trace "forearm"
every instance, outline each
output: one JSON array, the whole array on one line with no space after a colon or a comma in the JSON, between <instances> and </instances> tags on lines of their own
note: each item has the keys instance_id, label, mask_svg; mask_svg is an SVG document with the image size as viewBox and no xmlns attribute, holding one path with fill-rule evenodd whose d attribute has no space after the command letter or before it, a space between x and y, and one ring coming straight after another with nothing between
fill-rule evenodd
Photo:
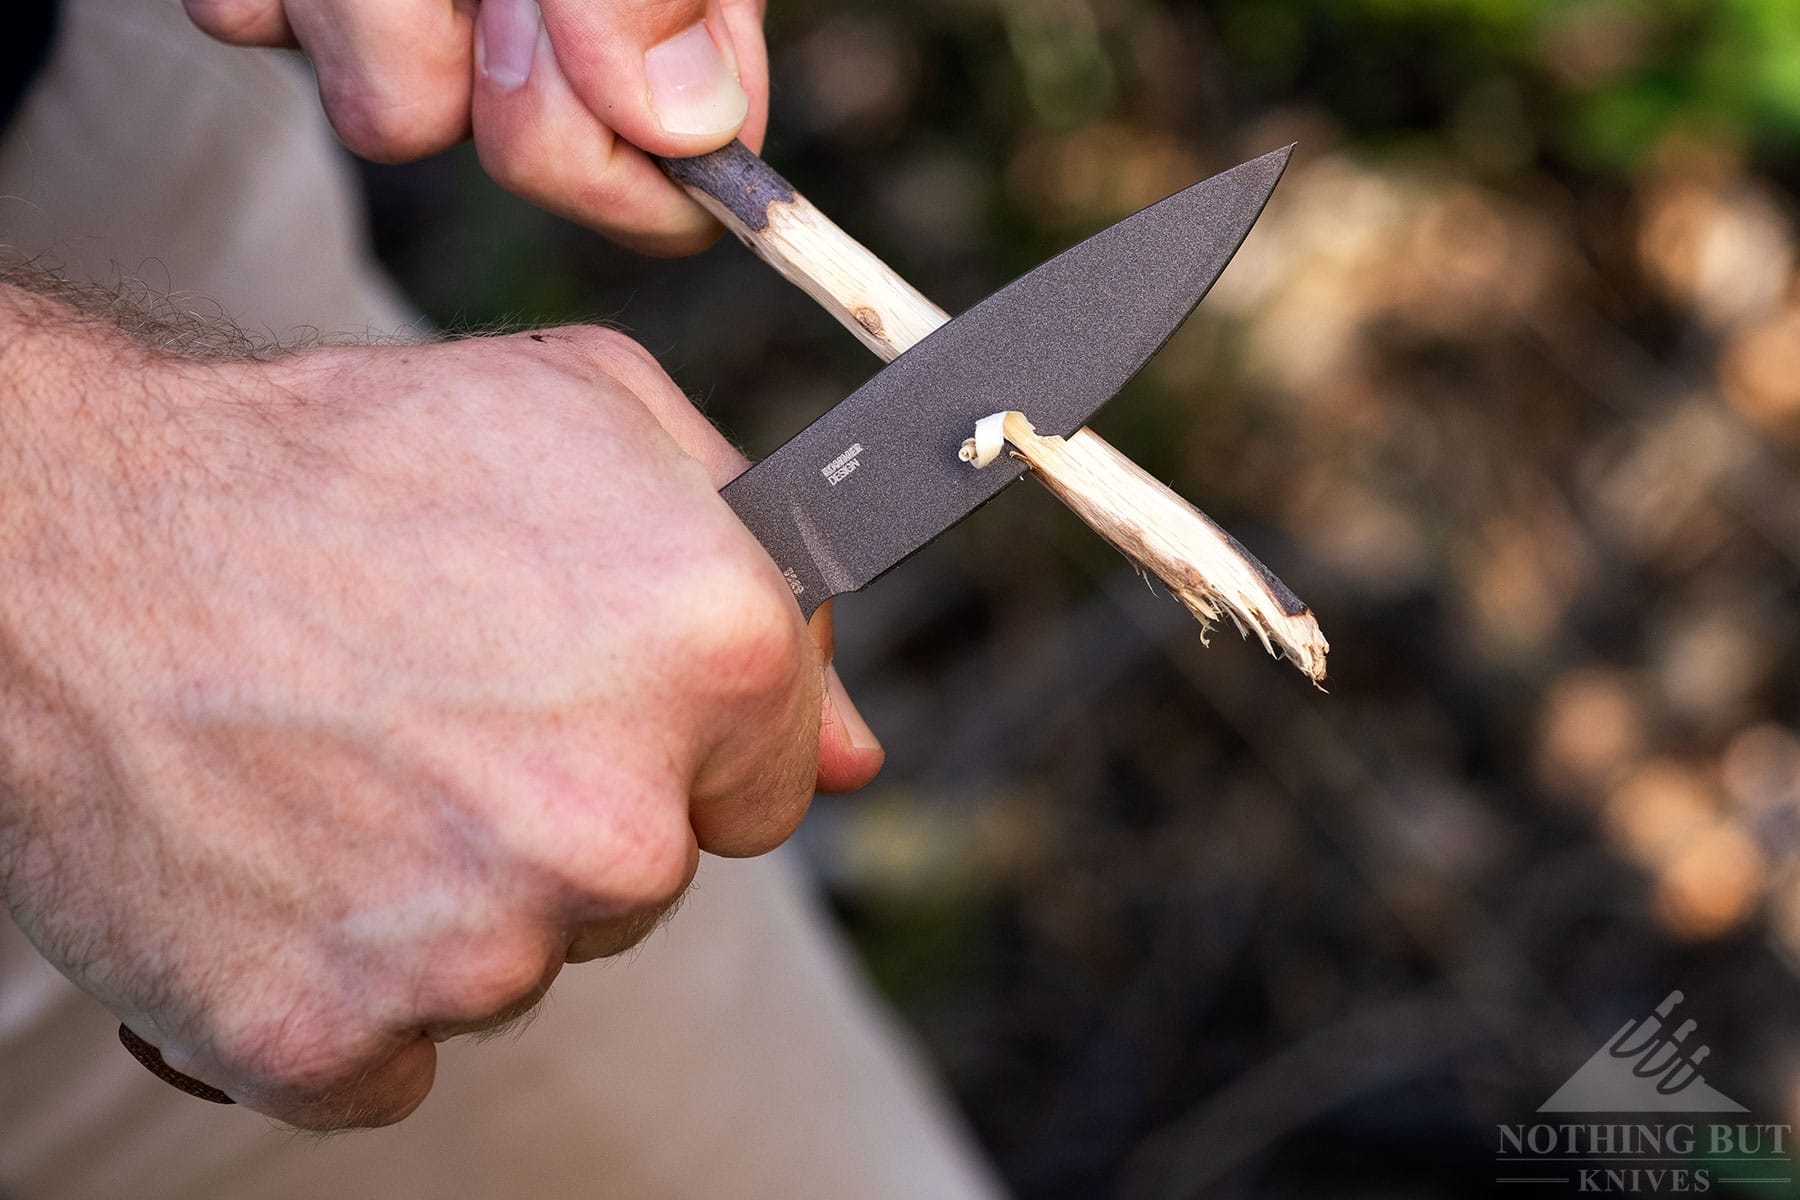
<instances>
[{"instance_id":1,"label":"forearm","mask_svg":"<svg viewBox=\"0 0 1800 1200\"><path fill-rule=\"evenodd\" d=\"M70 759L71 722L83 719L66 704L89 682L72 647L132 618L116 601L119 569L128 546L142 547L145 515L157 528L152 497L158 477L169 475L175 429L169 397L183 364L139 333L162 326L154 314L117 295L17 266L0 271L0 811L0 821L17 822L26 804L75 803L87 789L70 781L70 772L96 768ZM3 869L23 851L0 834L0 899L8 889Z\"/></svg>"},{"instance_id":2,"label":"forearm","mask_svg":"<svg viewBox=\"0 0 1800 1200\"><path fill-rule=\"evenodd\" d=\"M30 266L0 263L0 488L12 491L53 471L56 454L129 413L151 372L173 357L167 343L179 330L166 314L121 293L68 281Z\"/></svg>"},{"instance_id":3,"label":"forearm","mask_svg":"<svg viewBox=\"0 0 1800 1200\"><path fill-rule=\"evenodd\" d=\"M0 283L0 565L0 631L11 629L17 606L28 602L21 594L65 535L53 531L70 528L91 503L96 484L118 471L118 436L134 406L139 408L153 352L99 314L78 308L53 294L63 285L50 277L14 273Z\"/></svg>"},{"instance_id":4,"label":"forearm","mask_svg":"<svg viewBox=\"0 0 1800 1200\"><path fill-rule=\"evenodd\" d=\"M51 718L46 696L59 682L43 655L46 609L52 606L44 584L67 565L72 520L87 503L99 442L92 429L97 409L118 402L99 382L98 364L124 350L122 334L106 322L53 297L60 283L50 277L15 269L0 277L0 292L0 899L9 902L17 880L43 877L48 864L27 860L28 806L60 790L53 780L64 739L63 720Z\"/></svg>"},{"instance_id":5,"label":"forearm","mask_svg":"<svg viewBox=\"0 0 1800 1200\"><path fill-rule=\"evenodd\" d=\"M18 554L27 512L55 516L59 524L70 525L83 515L69 507L96 503L101 513L124 508L147 478L179 464L184 410L202 411L237 391L255 390L255 364L287 352L281 347L252 339L227 320L181 312L165 297L68 281L29 266L0 261L0 499L0 562Z\"/></svg>"},{"instance_id":6,"label":"forearm","mask_svg":"<svg viewBox=\"0 0 1800 1200\"><path fill-rule=\"evenodd\" d=\"M70 306L22 284L31 277L19 272L0 273L0 487L11 489L26 466L26 450L44 416L44 410L55 406L63 389L59 385L71 366L88 355L84 344L97 341L98 323Z\"/></svg>"}]
</instances>

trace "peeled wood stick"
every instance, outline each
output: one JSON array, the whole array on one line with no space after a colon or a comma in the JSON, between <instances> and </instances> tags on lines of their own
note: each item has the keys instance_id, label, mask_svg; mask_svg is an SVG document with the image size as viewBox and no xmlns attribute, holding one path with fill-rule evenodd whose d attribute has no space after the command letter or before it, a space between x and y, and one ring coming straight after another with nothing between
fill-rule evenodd
<instances>
[{"instance_id":1,"label":"peeled wood stick","mask_svg":"<svg viewBox=\"0 0 1800 1200\"><path fill-rule=\"evenodd\" d=\"M1039 435L1022 412L1009 411L984 419L962 449L962 457L976 467L985 466L998 455L997 439L1013 445L1012 456L1026 463L1041 482L1102 537L1136 563L1157 576L1207 628L1228 616L1242 634L1254 634L1269 653L1287 658L1317 684L1323 681L1329 647L1308 609L1285 584L1219 525L1085 427L1069 438Z\"/></svg>"},{"instance_id":2,"label":"peeled wood stick","mask_svg":"<svg viewBox=\"0 0 1800 1200\"><path fill-rule=\"evenodd\" d=\"M1324 680L1328 645L1310 611L1275 575L1223 529L1084 426L1068 438L1038 436L1023 413L1011 412L989 418L981 450L991 462L1002 436L1046 487L1129 559L1158 576L1207 628L1224 615L1244 633L1253 631L1269 652L1287 657L1316 684ZM951 318L816 208L748 148L737 142L699 158L658 160L662 168L755 253L814 298L884 361L892 361ZM963 452L964 461L977 459L976 439L970 439Z\"/></svg>"}]
</instances>

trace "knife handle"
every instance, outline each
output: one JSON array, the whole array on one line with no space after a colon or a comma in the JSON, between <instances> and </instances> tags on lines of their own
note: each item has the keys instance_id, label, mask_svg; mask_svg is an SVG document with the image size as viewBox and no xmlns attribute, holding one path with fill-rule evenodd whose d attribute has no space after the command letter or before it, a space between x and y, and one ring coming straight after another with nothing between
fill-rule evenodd
<instances>
[{"instance_id":1,"label":"knife handle","mask_svg":"<svg viewBox=\"0 0 1800 1200\"><path fill-rule=\"evenodd\" d=\"M695 158L657 159L659 166L764 261L812 297L884 361L891 361L948 321L950 317L820 211L740 140Z\"/></svg>"}]
</instances>

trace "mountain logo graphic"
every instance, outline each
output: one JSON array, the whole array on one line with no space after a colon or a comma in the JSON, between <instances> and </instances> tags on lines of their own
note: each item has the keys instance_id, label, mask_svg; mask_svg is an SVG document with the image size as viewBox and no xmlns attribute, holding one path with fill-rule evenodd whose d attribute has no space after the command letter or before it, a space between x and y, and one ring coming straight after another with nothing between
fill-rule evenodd
<instances>
[{"instance_id":1,"label":"mountain logo graphic","mask_svg":"<svg viewBox=\"0 0 1800 1200\"><path fill-rule=\"evenodd\" d=\"M1746 1112L1744 1107L1707 1085L1698 1068L1710 1053L1710 1047L1688 1044L1698 1022L1689 1018L1676 1027L1672 1014L1685 997L1679 990L1671 992L1651 1015L1627 1023L1539 1108L1538 1112Z\"/></svg>"}]
</instances>

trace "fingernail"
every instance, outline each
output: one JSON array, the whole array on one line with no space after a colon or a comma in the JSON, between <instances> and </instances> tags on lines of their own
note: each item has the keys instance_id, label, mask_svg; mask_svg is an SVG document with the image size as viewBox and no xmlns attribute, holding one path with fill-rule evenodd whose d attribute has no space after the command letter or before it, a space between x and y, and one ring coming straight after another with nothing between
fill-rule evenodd
<instances>
[{"instance_id":1,"label":"fingernail","mask_svg":"<svg viewBox=\"0 0 1800 1200\"><path fill-rule=\"evenodd\" d=\"M483 78L502 92L511 92L524 84L531 72L538 43L541 24L540 10L535 0L481 0L475 34L475 51L478 69Z\"/></svg>"},{"instance_id":2,"label":"fingernail","mask_svg":"<svg viewBox=\"0 0 1800 1200\"><path fill-rule=\"evenodd\" d=\"M881 749L880 743L849 697L835 666L826 666L826 680L829 700L835 716L853 747L861 751L872 751Z\"/></svg>"},{"instance_id":3,"label":"fingernail","mask_svg":"<svg viewBox=\"0 0 1800 1200\"><path fill-rule=\"evenodd\" d=\"M644 63L651 105L664 131L680 135L727 135L736 132L748 115L749 103L736 72L703 20L645 52Z\"/></svg>"}]
</instances>

